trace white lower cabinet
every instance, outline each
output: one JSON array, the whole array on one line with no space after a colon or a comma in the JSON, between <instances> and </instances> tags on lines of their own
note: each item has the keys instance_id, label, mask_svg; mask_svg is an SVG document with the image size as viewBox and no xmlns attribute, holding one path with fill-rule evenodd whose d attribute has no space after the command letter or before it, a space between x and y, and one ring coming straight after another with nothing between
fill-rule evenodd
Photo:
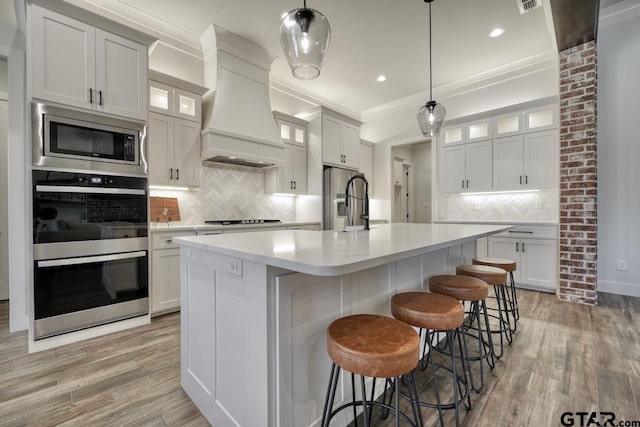
<instances>
[{"instance_id":1,"label":"white lower cabinet","mask_svg":"<svg viewBox=\"0 0 640 427\"><path fill-rule=\"evenodd\" d=\"M179 310L180 306L180 250L178 245L172 242L173 237L188 236L195 235L195 231L174 231L170 232L157 232L152 235L151 276L151 311L152 315L156 315Z\"/></svg>"},{"instance_id":2,"label":"white lower cabinet","mask_svg":"<svg viewBox=\"0 0 640 427\"><path fill-rule=\"evenodd\" d=\"M514 232L520 236L506 236L488 237L488 253L490 257L511 259L517 262L517 269L513 274L517 285L549 292L555 292L557 287L558 279L557 267L558 257L557 238L544 238L522 237L523 233Z\"/></svg>"}]
</instances>

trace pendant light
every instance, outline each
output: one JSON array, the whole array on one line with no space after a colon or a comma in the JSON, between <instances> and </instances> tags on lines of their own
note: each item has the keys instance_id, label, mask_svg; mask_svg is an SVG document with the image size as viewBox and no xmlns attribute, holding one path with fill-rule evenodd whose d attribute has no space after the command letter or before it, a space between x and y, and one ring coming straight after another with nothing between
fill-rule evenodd
<instances>
[{"instance_id":1,"label":"pendant light","mask_svg":"<svg viewBox=\"0 0 640 427\"><path fill-rule=\"evenodd\" d=\"M418 110L417 117L418 123L422 132L425 137L433 137L438 135L445 119L446 111L443 105L433 100L432 91L432 61L431 42L432 38L431 9L431 4L433 0L423 0L429 4L429 79L429 101Z\"/></svg>"},{"instance_id":2,"label":"pendant light","mask_svg":"<svg viewBox=\"0 0 640 427\"><path fill-rule=\"evenodd\" d=\"M308 8L304 0L304 7L292 10L283 17L280 26L280 39L282 47L293 74L297 79L308 80L315 79L319 75L330 40L331 31L329 23L324 15L316 10Z\"/></svg>"}]
</instances>

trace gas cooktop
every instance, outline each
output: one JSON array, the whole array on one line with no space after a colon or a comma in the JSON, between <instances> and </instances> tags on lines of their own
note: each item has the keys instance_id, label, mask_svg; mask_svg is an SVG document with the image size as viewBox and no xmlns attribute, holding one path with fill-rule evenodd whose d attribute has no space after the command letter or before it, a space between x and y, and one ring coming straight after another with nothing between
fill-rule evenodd
<instances>
[{"instance_id":1,"label":"gas cooktop","mask_svg":"<svg viewBox=\"0 0 640 427\"><path fill-rule=\"evenodd\" d=\"M277 223L281 223L281 221L276 219L239 219L237 220L209 220L205 221L206 224L221 225L245 225L260 224Z\"/></svg>"}]
</instances>

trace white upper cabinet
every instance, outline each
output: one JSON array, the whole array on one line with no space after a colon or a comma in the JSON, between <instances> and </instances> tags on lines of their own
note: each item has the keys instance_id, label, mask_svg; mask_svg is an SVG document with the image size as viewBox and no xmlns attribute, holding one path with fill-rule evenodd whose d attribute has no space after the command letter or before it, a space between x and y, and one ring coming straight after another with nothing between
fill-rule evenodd
<instances>
[{"instance_id":1,"label":"white upper cabinet","mask_svg":"<svg viewBox=\"0 0 640 427\"><path fill-rule=\"evenodd\" d=\"M494 139L493 148L494 190L510 190L554 188L558 188L558 137L557 130L549 130L510 137Z\"/></svg>"},{"instance_id":2,"label":"white upper cabinet","mask_svg":"<svg viewBox=\"0 0 640 427\"><path fill-rule=\"evenodd\" d=\"M201 122L201 95L180 89L154 80L149 81L149 110L151 111L173 116L196 122ZM154 72L151 74L157 77L158 73Z\"/></svg>"},{"instance_id":3,"label":"white upper cabinet","mask_svg":"<svg viewBox=\"0 0 640 427\"><path fill-rule=\"evenodd\" d=\"M173 94L174 104L173 111L175 116L188 120L197 122L201 122L201 96L181 89L175 88Z\"/></svg>"},{"instance_id":4,"label":"white upper cabinet","mask_svg":"<svg viewBox=\"0 0 640 427\"><path fill-rule=\"evenodd\" d=\"M174 115L174 87L155 81L149 81L149 110L155 112L168 115Z\"/></svg>"},{"instance_id":5,"label":"white upper cabinet","mask_svg":"<svg viewBox=\"0 0 640 427\"><path fill-rule=\"evenodd\" d=\"M524 128L525 132L540 131L550 129L558 128L559 124L559 111L558 106L555 104L528 110L524 112Z\"/></svg>"},{"instance_id":6,"label":"white upper cabinet","mask_svg":"<svg viewBox=\"0 0 640 427\"><path fill-rule=\"evenodd\" d=\"M520 135L494 139L493 144L493 165L494 171L493 178L494 180L493 184L495 189L509 190L522 189L523 185L524 136Z\"/></svg>"},{"instance_id":7,"label":"white upper cabinet","mask_svg":"<svg viewBox=\"0 0 640 427\"><path fill-rule=\"evenodd\" d=\"M557 129L524 134L524 165L523 172L525 177L524 182L526 188L559 188L559 151L558 142L559 138Z\"/></svg>"},{"instance_id":8,"label":"white upper cabinet","mask_svg":"<svg viewBox=\"0 0 640 427\"><path fill-rule=\"evenodd\" d=\"M149 116L148 136L149 146L149 182L153 185L173 185L195 187L200 184L200 128L198 123L151 112Z\"/></svg>"},{"instance_id":9,"label":"white upper cabinet","mask_svg":"<svg viewBox=\"0 0 640 427\"><path fill-rule=\"evenodd\" d=\"M151 185L170 185L196 187L200 185L201 175L201 139L200 135L201 127L201 95L206 92L206 88L152 70L148 73L151 79L148 84L149 100L148 141L149 163L149 180Z\"/></svg>"},{"instance_id":10,"label":"white upper cabinet","mask_svg":"<svg viewBox=\"0 0 640 427\"><path fill-rule=\"evenodd\" d=\"M324 163L351 169L358 169L359 165L360 145L360 131L359 126L323 112L322 117L322 158Z\"/></svg>"},{"instance_id":11,"label":"white upper cabinet","mask_svg":"<svg viewBox=\"0 0 640 427\"><path fill-rule=\"evenodd\" d=\"M265 193L270 194L280 193L285 194L303 195L307 193L307 136L306 121L274 111L274 115L281 139L285 144L285 162L283 165L269 169L265 171Z\"/></svg>"},{"instance_id":12,"label":"white upper cabinet","mask_svg":"<svg viewBox=\"0 0 640 427\"><path fill-rule=\"evenodd\" d=\"M547 189L559 187L559 138L558 131L559 117L557 104L550 104L525 110L516 111L447 127L443 131L440 138L440 191L444 193Z\"/></svg>"},{"instance_id":13,"label":"white upper cabinet","mask_svg":"<svg viewBox=\"0 0 640 427\"><path fill-rule=\"evenodd\" d=\"M443 128L441 132L441 139L443 145L451 145L460 144L466 142L466 134L465 129L463 125L455 126L447 127Z\"/></svg>"},{"instance_id":14,"label":"white upper cabinet","mask_svg":"<svg viewBox=\"0 0 640 427\"><path fill-rule=\"evenodd\" d=\"M492 184L492 146L491 141L486 141L482 142L465 144L466 157L465 170L466 174L465 185L465 191L484 191L491 190Z\"/></svg>"},{"instance_id":15,"label":"white upper cabinet","mask_svg":"<svg viewBox=\"0 0 640 427\"><path fill-rule=\"evenodd\" d=\"M441 132L440 137L443 146L448 146L471 142L483 141L492 138L492 121L489 117L488 119L484 119L452 126L445 127Z\"/></svg>"},{"instance_id":16,"label":"white upper cabinet","mask_svg":"<svg viewBox=\"0 0 640 427\"><path fill-rule=\"evenodd\" d=\"M491 141L487 141L442 148L442 168L441 177L444 192L459 192L486 191L491 189L492 182L491 159L491 151L492 153Z\"/></svg>"},{"instance_id":17,"label":"white upper cabinet","mask_svg":"<svg viewBox=\"0 0 640 427\"><path fill-rule=\"evenodd\" d=\"M481 141L491 139L492 135L491 119L485 119L466 124L465 127L466 127L467 141L472 142Z\"/></svg>"},{"instance_id":18,"label":"white upper cabinet","mask_svg":"<svg viewBox=\"0 0 640 427\"><path fill-rule=\"evenodd\" d=\"M493 120L493 137L500 137L514 135L523 133L523 112L518 112L495 117Z\"/></svg>"},{"instance_id":19,"label":"white upper cabinet","mask_svg":"<svg viewBox=\"0 0 640 427\"><path fill-rule=\"evenodd\" d=\"M147 48L143 45L99 29L87 24L35 5L31 5L30 58L31 94L34 98L136 119L147 120Z\"/></svg>"},{"instance_id":20,"label":"white upper cabinet","mask_svg":"<svg viewBox=\"0 0 640 427\"><path fill-rule=\"evenodd\" d=\"M460 146L446 147L442 151L441 171L442 185L443 192L461 192L465 191L465 182L466 178L465 165L466 154L464 145L458 145Z\"/></svg>"}]
</instances>

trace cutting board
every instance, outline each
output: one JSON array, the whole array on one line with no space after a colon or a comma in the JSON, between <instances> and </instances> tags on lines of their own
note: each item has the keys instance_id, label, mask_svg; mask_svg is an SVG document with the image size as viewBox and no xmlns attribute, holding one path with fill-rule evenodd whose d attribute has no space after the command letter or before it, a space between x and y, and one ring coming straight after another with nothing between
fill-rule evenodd
<instances>
[{"instance_id":1,"label":"cutting board","mask_svg":"<svg viewBox=\"0 0 640 427\"><path fill-rule=\"evenodd\" d=\"M181 220L177 198L159 197L150 197L150 222L175 222Z\"/></svg>"}]
</instances>

